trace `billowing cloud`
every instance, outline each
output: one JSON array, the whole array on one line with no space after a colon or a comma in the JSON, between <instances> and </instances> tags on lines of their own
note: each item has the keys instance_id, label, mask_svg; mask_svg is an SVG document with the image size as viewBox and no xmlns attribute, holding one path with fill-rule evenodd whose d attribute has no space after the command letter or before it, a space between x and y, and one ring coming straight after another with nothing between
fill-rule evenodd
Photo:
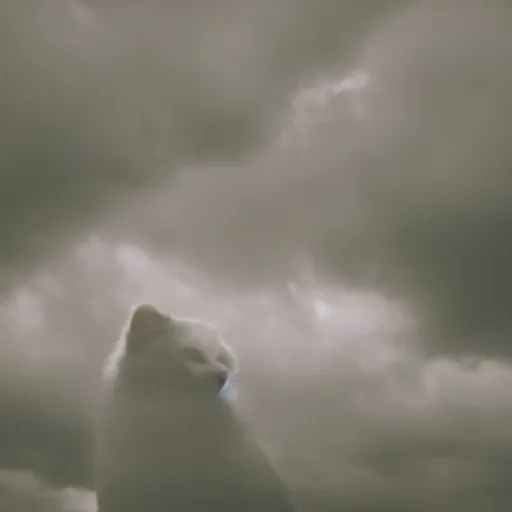
<instances>
[{"instance_id":1,"label":"billowing cloud","mask_svg":"<svg viewBox=\"0 0 512 512\"><path fill-rule=\"evenodd\" d=\"M92 432L99 370L110 343L117 335L118 324L122 321L122 306L115 301L114 293L124 275L103 247L93 239L60 258L13 293L2 304L0 315L3 332L0 354L1 391L0 396L0 468L33 471L51 485L92 487L92 472L93 441Z\"/></svg>"},{"instance_id":2,"label":"billowing cloud","mask_svg":"<svg viewBox=\"0 0 512 512\"><path fill-rule=\"evenodd\" d=\"M0 286L4 291L21 282L25 271L33 269L77 239L127 195L157 184L185 163L240 159L274 136L275 127L291 90L302 76L320 68L337 55L348 59L356 40L397 1L380 2L378 10L372 1L340 3L331 0L291 2L188 2L152 0L145 2L122 1L88 2L77 0L50 0L43 3L31 0L10 3L4 9L1 25L2 39L0 62L4 77L0 98L2 113L0 128L4 149L0 158L0 190L2 246L0 257Z\"/></svg>"},{"instance_id":3,"label":"billowing cloud","mask_svg":"<svg viewBox=\"0 0 512 512\"><path fill-rule=\"evenodd\" d=\"M471 357L454 360L439 358L426 360L416 351L413 343L415 334L406 305L391 302L372 292L356 293L326 286L299 284L282 292L236 295L208 286L193 273L185 274L186 279L165 263L138 266L141 274L132 282L131 295L186 314L195 314L217 321L237 353L240 365L239 392L234 404L236 410L247 421L298 501L308 506L307 510L338 510L344 506L356 510L405 510L416 507L436 510L481 510L486 503L498 510L507 510L511 497L506 469L511 440L508 427L512 414L509 388L512 381L512 371L509 364ZM125 259L131 253L134 262L137 250L125 247Z\"/></svg>"},{"instance_id":4,"label":"billowing cloud","mask_svg":"<svg viewBox=\"0 0 512 512\"><path fill-rule=\"evenodd\" d=\"M298 133L284 144L266 150L242 167L227 166L205 177L201 169L188 172L154 203L140 231L154 246L179 251L200 268L240 281L270 282L294 272L298 255L310 255L319 274L345 285L376 289L392 297L409 300L414 306L429 348L435 352L508 355L510 326L508 311L512 292L506 234L511 223L509 170L512 158L508 137L511 127L511 85L512 19L509 5L498 1L424 2L404 10L365 40L354 62L358 71L351 75L342 72L339 80L322 81L302 96Z\"/></svg>"},{"instance_id":5,"label":"billowing cloud","mask_svg":"<svg viewBox=\"0 0 512 512\"><path fill-rule=\"evenodd\" d=\"M512 441L509 434L512 370L507 364L475 358L426 360L416 352L407 304L390 302L373 292L359 293L306 281L271 291L236 293L179 264L154 260L135 246L111 246L93 238L62 259L45 277L39 277L9 309L12 346L3 345L2 355L5 397L0 406L22 404L27 393L33 398L25 412L11 409L0 424L14 427L2 432L0 463L4 468L30 469L56 487L90 486L90 428L101 361L114 342L125 313L134 302L147 301L181 315L194 315L217 323L238 355L240 370L234 407L247 422L299 504L307 510L330 510L345 506L357 510L405 510L410 507L480 510L486 502L498 510L508 510L510 498L507 457ZM37 315L37 296L45 315Z\"/></svg>"}]
</instances>

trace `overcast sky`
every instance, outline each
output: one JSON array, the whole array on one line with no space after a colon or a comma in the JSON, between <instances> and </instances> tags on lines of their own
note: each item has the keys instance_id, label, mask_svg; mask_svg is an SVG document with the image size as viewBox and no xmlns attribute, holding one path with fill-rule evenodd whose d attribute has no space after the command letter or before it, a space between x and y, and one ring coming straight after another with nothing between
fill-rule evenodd
<instances>
[{"instance_id":1,"label":"overcast sky","mask_svg":"<svg viewBox=\"0 0 512 512\"><path fill-rule=\"evenodd\" d=\"M512 145L512 11L506 0L229 0L213 1L133 0L10 0L2 5L0 59L2 73L0 133L4 141L0 162L0 315L3 334L0 343L0 509L19 511L93 512L90 421L95 407L99 369L132 303L150 300L160 308L215 320L239 356L242 371L234 407L247 421L304 510L506 512L512 505L512 368L510 362L512 279L508 234L512 227Z\"/></svg>"}]
</instances>

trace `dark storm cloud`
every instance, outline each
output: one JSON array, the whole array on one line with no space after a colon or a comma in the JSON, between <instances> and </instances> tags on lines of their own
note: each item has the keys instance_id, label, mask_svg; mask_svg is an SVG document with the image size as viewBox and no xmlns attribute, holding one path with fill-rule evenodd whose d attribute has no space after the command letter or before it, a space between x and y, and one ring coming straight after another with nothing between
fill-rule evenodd
<instances>
[{"instance_id":1,"label":"dark storm cloud","mask_svg":"<svg viewBox=\"0 0 512 512\"><path fill-rule=\"evenodd\" d=\"M0 286L7 291L29 270L73 241L121 197L145 185L153 184L184 162L240 157L273 135L273 128L288 94L303 74L308 74L336 56L343 55L348 59L355 40L396 1L380 2L377 10L373 2L346 2L322 1L236 2L124 1L88 2L77 0L8 2L2 9L0 63L3 79L0 95L2 151L0 159L0 208L2 241Z\"/></svg>"},{"instance_id":2,"label":"dark storm cloud","mask_svg":"<svg viewBox=\"0 0 512 512\"><path fill-rule=\"evenodd\" d=\"M3 8L0 64L4 78L0 98L0 105L3 113L0 128L3 141L0 178L2 250L0 258L2 290L8 292L13 283L19 284L25 268L35 266L57 252L61 242L68 242L77 236L77 231L90 222L92 216L105 207L105 199L113 192L141 181L141 154L129 144L130 138L124 137L117 125L122 121L117 110L124 101L118 90L122 66L114 35L105 26L96 26L94 19L75 17L71 2L52 0L48 2L12 2ZM139 114L133 111L128 113L134 123Z\"/></svg>"},{"instance_id":3,"label":"dark storm cloud","mask_svg":"<svg viewBox=\"0 0 512 512\"><path fill-rule=\"evenodd\" d=\"M358 197L369 205L367 209L376 221L368 252L363 255L362 266L377 265L376 284L410 297L417 303L419 316L426 322L425 336L435 350L499 355L510 354L508 309L511 303L512 284L507 255L510 249L506 234L511 228L512 153L508 135L512 127L512 73L507 63L512 57L512 12L505 2L473 2L449 2L432 11L418 10L401 18L370 45L362 60L375 75L374 87L370 87L366 120L363 129L375 151L362 165L370 170L363 178ZM349 241L340 237L329 245L330 252L320 249L338 269L351 251Z\"/></svg>"},{"instance_id":4,"label":"dark storm cloud","mask_svg":"<svg viewBox=\"0 0 512 512\"><path fill-rule=\"evenodd\" d=\"M421 2L390 19L365 40L352 64L367 73L368 83L358 91L325 94L324 121L311 125L308 133L285 146L263 152L242 169L228 166L205 178L200 171L186 175L154 203L154 220L145 224L144 236L181 252L202 268L239 280L270 281L289 273L298 254L311 254L319 274L338 279L342 284L374 288L412 302L430 348L437 352L503 355L509 353L510 307L512 296L508 234L512 226L510 169L512 164L510 137L512 126L512 15L508 3L495 1L454 2Z\"/></svg>"}]
</instances>

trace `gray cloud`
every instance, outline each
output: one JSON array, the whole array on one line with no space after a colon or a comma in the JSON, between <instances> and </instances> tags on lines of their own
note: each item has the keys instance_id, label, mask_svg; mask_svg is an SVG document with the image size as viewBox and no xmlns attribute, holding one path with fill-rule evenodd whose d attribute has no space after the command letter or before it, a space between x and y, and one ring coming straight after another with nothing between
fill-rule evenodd
<instances>
[{"instance_id":1,"label":"gray cloud","mask_svg":"<svg viewBox=\"0 0 512 512\"><path fill-rule=\"evenodd\" d=\"M510 367L480 358L464 360L462 354L507 355L509 281L506 235L510 220L507 169L509 165L511 17L506 2L424 2L376 25L395 2L346 2L300 2L291 13L287 3L207 3L199 16L186 2L125 3L110 1L88 6L55 0L42 6L26 2L6 7L1 29L0 63L6 71L0 102L5 113L0 124L6 150L0 158L2 252L0 258L2 309L0 424L0 495L30 508L60 502L61 491L48 491L44 483L18 483L11 470L34 471L54 487L90 486L91 421L100 363L133 300L149 300L183 314L202 314L221 323L244 364L237 407L249 421L297 497L312 510L510 510ZM317 324L309 302L311 289L253 293L253 285L278 287L303 269L303 254L314 256L317 276L332 285L379 290L413 305L429 350L457 355L457 360L425 359L414 352L418 334L368 326L380 313L367 304L362 315L349 299L340 300L328 322ZM275 149L269 141L277 138L286 102L299 83L345 74L350 68L366 69L371 80L365 89L329 99L327 120L311 127L307 136ZM116 255L100 244L65 251L100 221L110 240L132 238L151 248L155 262L132 247L118 248ZM168 254L177 254L212 277L231 278L224 286L168 264Z\"/></svg>"},{"instance_id":2,"label":"gray cloud","mask_svg":"<svg viewBox=\"0 0 512 512\"><path fill-rule=\"evenodd\" d=\"M237 303L238 319L229 323L230 340L242 355L242 377L238 409L250 423L298 500L311 505L311 510L340 509L344 506L352 510L405 510L409 507L427 510L482 510L486 502L499 510L507 510L511 497L507 472L511 439L508 431L511 415L508 387L512 374L507 364L475 359L452 361L440 359L426 361L411 348L412 335L398 325L388 325L393 319L392 311L387 312L381 325L376 320L380 301L369 297L357 304L353 297L340 300L326 320L319 324L309 322L309 330L304 324L304 315L296 309L297 317L287 314L281 301ZM351 307L366 313L374 323L373 329L366 317L347 318Z\"/></svg>"},{"instance_id":3,"label":"gray cloud","mask_svg":"<svg viewBox=\"0 0 512 512\"><path fill-rule=\"evenodd\" d=\"M510 325L508 311L512 289L506 236L512 219L508 170L512 161L508 137L511 127L510 63L512 44L511 8L502 1L476 1L422 2L389 20L365 40L353 64L368 73L370 83L360 91L331 95L322 111L326 120L310 127L306 138L296 137L289 145L265 151L242 167L224 167L206 178L199 168L176 182L147 210L150 220L138 231L156 247L179 251L194 264L235 281L269 282L295 271L293 266L298 254L311 254L320 275L351 286L375 288L391 296L411 300L430 351L453 353L508 354Z\"/></svg>"},{"instance_id":4,"label":"gray cloud","mask_svg":"<svg viewBox=\"0 0 512 512\"><path fill-rule=\"evenodd\" d=\"M86 418L91 412L97 370L109 340L113 338L120 312L109 293L116 287L116 266L94 274L72 264L74 256L65 251L128 196L155 185L184 162L237 158L273 136L274 118L278 118L286 97L302 75L320 67L336 55L350 56L353 39L395 2L382 2L383 10L370 10L368 1L356 8L327 1L320 4L304 1L290 13L288 3L203 4L206 10L195 11L180 2L102 2L51 0L43 4L34 1L10 3L2 12L0 62L4 77L0 100L3 113L0 128L5 147L0 160L0 188L2 248L0 255L0 286L2 299L2 368L1 427L5 441L0 448L2 468L32 469L57 485L90 485L87 462L91 438ZM17 301L30 310L19 318L12 314ZM102 311L98 295L105 298Z\"/></svg>"},{"instance_id":5,"label":"gray cloud","mask_svg":"<svg viewBox=\"0 0 512 512\"><path fill-rule=\"evenodd\" d=\"M8 3L3 10L0 62L4 78L0 99L3 114L0 131L5 146L0 162L0 188L2 247L0 262L2 289L8 290L21 281L25 272L58 253L60 247L68 246L123 198L159 181L185 162L238 159L273 137L285 100L301 76L325 65L330 59L342 55L349 59L354 41L397 0L382 2L377 10L373 2L293 1L267 2L208 2L196 3L154 0L142 3L130 1L87 2L78 0L52 0L43 3L32 1Z\"/></svg>"},{"instance_id":6,"label":"gray cloud","mask_svg":"<svg viewBox=\"0 0 512 512\"><path fill-rule=\"evenodd\" d=\"M124 315L123 305L116 300L115 293L125 277L110 253L96 239L91 239L56 260L2 303L0 317L3 328L2 342L0 346L0 417L0 468L33 471L51 485L91 487L93 446L92 429L96 402L99 371L103 360L117 334Z\"/></svg>"}]
</instances>

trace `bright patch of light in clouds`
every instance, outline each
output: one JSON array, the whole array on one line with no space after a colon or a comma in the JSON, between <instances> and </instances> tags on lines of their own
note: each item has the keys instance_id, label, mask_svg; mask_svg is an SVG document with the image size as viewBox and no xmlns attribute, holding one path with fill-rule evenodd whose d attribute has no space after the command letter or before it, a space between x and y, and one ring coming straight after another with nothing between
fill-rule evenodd
<instances>
[{"instance_id":1,"label":"bright patch of light in clouds","mask_svg":"<svg viewBox=\"0 0 512 512\"><path fill-rule=\"evenodd\" d=\"M41 329L44 323L44 317L42 309L41 299L36 292L28 288L19 288L13 295L6 307L9 312L13 317L15 325L25 330L36 330Z\"/></svg>"},{"instance_id":2,"label":"bright patch of light in clouds","mask_svg":"<svg viewBox=\"0 0 512 512\"><path fill-rule=\"evenodd\" d=\"M91 491L74 488L67 488L62 491L63 512L97 512L97 505L95 493L91 492Z\"/></svg>"},{"instance_id":3,"label":"bright patch of light in clouds","mask_svg":"<svg viewBox=\"0 0 512 512\"><path fill-rule=\"evenodd\" d=\"M132 275L143 275L149 271L152 263L147 254L141 249L132 245L120 245L115 250L116 258L123 270Z\"/></svg>"},{"instance_id":4,"label":"bright patch of light in clouds","mask_svg":"<svg viewBox=\"0 0 512 512\"><path fill-rule=\"evenodd\" d=\"M306 136L309 131L319 124L327 122L335 117L336 110L333 103L342 96L344 105L348 107L352 114L358 117L362 114L361 106L358 98L357 93L367 87L370 81L370 75L362 70L355 70L350 74L339 79L320 79L313 85L304 88L297 93L292 103L292 130L297 132L302 136Z\"/></svg>"}]
</instances>

